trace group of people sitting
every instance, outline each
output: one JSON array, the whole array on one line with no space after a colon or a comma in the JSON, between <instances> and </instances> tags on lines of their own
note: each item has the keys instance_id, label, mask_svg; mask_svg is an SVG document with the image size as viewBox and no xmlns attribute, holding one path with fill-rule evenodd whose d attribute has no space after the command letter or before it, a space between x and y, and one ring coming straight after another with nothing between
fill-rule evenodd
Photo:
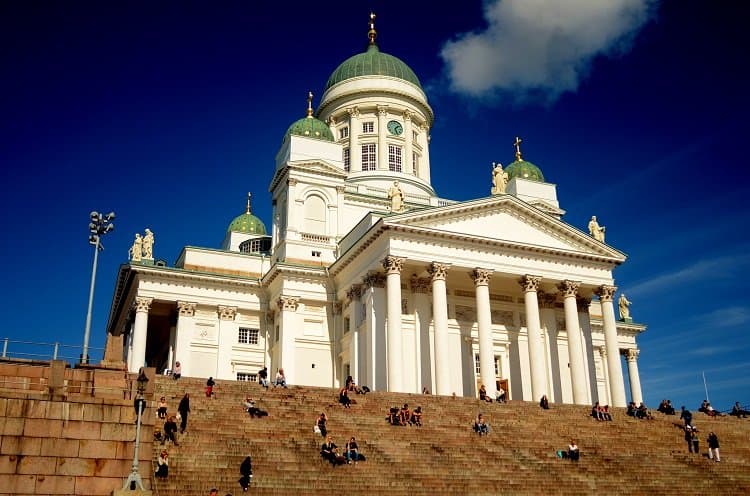
<instances>
[{"instance_id":1,"label":"group of people sitting","mask_svg":"<svg viewBox=\"0 0 750 496\"><path fill-rule=\"evenodd\" d=\"M719 416L723 416L722 413L714 409L708 401L704 399L698 411L702 412L709 416L714 417Z\"/></svg>"},{"instance_id":2,"label":"group of people sitting","mask_svg":"<svg viewBox=\"0 0 750 496\"><path fill-rule=\"evenodd\" d=\"M423 415L421 406L419 406L412 411L409 408L408 404L405 404L400 408L396 406L389 409L389 413L386 419L391 425L402 426L413 425L417 427L422 427L422 415Z\"/></svg>"},{"instance_id":3,"label":"group of people sitting","mask_svg":"<svg viewBox=\"0 0 750 496\"><path fill-rule=\"evenodd\" d=\"M277 372L276 377L273 383L273 387L280 387L287 388L287 384L285 374L283 368L279 368ZM268 389L269 387L268 372L267 367L263 367L257 374L259 383L265 388Z\"/></svg>"},{"instance_id":4,"label":"group of people sitting","mask_svg":"<svg viewBox=\"0 0 750 496\"><path fill-rule=\"evenodd\" d=\"M653 418L648 409L642 401L637 407L635 402L632 401L628 403L626 414L629 416L639 419L653 419Z\"/></svg>"},{"instance_id":5,"label":"group of people sitting","mask_svg":"<svg viewBox=\"0 0 750 496\"><path fill-rule=\"evenodd\" d=\"M736 402L732 409L730 413L731 416L735 416L739 418L747 418L748 415L750 415L750 411L746 410L741 406L739 402Z\"/></svg>"},{"instance_id":6,"label":"group of people sitting","mask_svg":"<svg viewBox=\"0 0 750 496\"><path fill-rule=\"evenodd\" d=\"M330 435L327 435L325 442L321 445L320 456L324 459L328 461L334 466L353 463L355 464L360 461L365 461L366 457L360 453L355 437L351 437L349 441L346 443L343 454L341 454L338 447L333 441Z\"/></svg>"},{"instance_id":7,"label":"group of people sitting","mask_svg":"<svg viewBox=\"0 0 750 496\"><path fill-rule=\"evenodd\" d=\"M483 415L480 412L474 422L473 429L475 432L481 436L484 435L488 435L490 431L489 425Z\"/></svg>"},{"instance_id":8,"label":"group of people sitting","mask_svg":"<svg viewBox=\"0 0 750 496\"><path fill-rule=\"evenodd\" d=\"M593 406L591 412L591 416L599 421L612 421L612 417L609 411L609 405L601 406L598 400Z\"/></svg>"},{"instance_id":9,"label":"group of people sitting","mask_svg":"<svg viewBox=\"0 0 750 496\"><path fill-rule=\"evenodd\" d=\"M675 409L671 403L671 400L667 399L663 399L657 409L660 412L667 415L675 415Z\"/></svg>"},{"instance_id":10,"label":"group of people sitting","mask_svg":"<svg viewBox=\"0 0 750 496\"><path fill-rule=\"evenodd\" d=\"M493 403L493 400L489 394L487 393L486 388L484 384L481 384L479 391L479 398L481 401L485 401L489 403ZM496 392L494 401L498 403L506 403L506 394L505 390L501 387L499 387Z\"/></svg>"},{"instance_id":11,"label":"group of people sitting","mask_svg":"<svg viewBox=\"0 0 750 496\"><path fill-rule=\"evenodd\" d=\"M580 451L575 441L576 440L571 440L567 450L558 450L556 455L560 458L564 459L568 459L572 461L578 461L580 457Z\"/></svg>"}]
</instances>

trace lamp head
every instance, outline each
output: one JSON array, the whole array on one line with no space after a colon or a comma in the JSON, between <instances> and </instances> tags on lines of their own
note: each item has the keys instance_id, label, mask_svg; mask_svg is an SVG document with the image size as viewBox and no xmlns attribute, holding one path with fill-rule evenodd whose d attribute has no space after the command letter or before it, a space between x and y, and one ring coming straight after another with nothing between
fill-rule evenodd
<instances>
[{"instance_id":1,"label":"lamp head","mask_svg":"<svg viewBox=\"0 0 750 496\"><path fill-rule=\"evenodd\" d=\"M105 233L112 231L114 229L114 225L110 223L106 226Z\"/></svg>"},{"instance_id":2,"label":"lamp head","mask_svg":"<svg viewBox=\"0 0 750 496\"><path fill-rule=\"evenodd\" d=\"M90 216L91 220L95 222L99 220L100 216L99 212L93 211L91 213L90 211Z\"/></svg>"},{"instance_id":3,"label":"lamp head","mask_svg":"<svg viewBox=\"0 0 750 496\"><path fill-rule=\"evenodd\" d=\"M111 221L115 219L115 212L113 211L109 213L108 213L105 218L109 221Z\"/></svg>"},{"instance_id":4,"label":"lamp head","mask_svg":"<svg viewBox=\"0 0 750 496\"><path fill-rule=\"evenodd\" d=\"M146 385L149 381L148 377L146 376L145 371L142 367L139 374L139 375L137 379L137 385L138 391L141 395L145 391Z\"/></svg>"}]
</instances>

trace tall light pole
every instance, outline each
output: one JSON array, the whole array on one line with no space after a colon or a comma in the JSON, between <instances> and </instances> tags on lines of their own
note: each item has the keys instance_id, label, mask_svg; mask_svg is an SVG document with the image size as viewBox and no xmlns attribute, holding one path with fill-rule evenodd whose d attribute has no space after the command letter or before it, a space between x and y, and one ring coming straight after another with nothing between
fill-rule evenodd
<instances>
[{"instance_id":1,"label":"tall light pole","mask_svg":"<svg viewBox=\"0 0 750 496\"><path fill-rule=\"evenodd\" d=\"M146 401L144 395L148 379L143 368L141 368L137 380L137 395L134 401L134 406L137 416L136 437L134 451L134 456L131 471L123 487L123 490L134 490L139 487L142 492L144 488L139 471L139 450L142 415L146 405Z\"/></svg>"},{"instance_id":2,"label":"tall light pole","mask_svg":"<svg viewBox=\"0 0 750 496\"><path fill-rule=\"evenodd\" d=\"M89 232L90 230L89 243L95 247L94 252L93 268L92 272L88 304L82 353L80 357L80 363L85 364L89 362L88 352L92 314L93 303L98 257L98 252L104 249L101 243L101 236L113 230L115 225L111 222L115 219L115 213L111 212L105 215L95 211L91 211L90 216Z\"/></svg>"}]
</instances>

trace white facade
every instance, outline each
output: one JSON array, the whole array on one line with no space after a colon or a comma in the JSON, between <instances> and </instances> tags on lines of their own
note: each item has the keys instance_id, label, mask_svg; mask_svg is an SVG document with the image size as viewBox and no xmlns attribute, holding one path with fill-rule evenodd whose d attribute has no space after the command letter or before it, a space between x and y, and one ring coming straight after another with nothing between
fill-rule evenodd
<instances>
[{"instance_id":1,"label":"white facade","mask_svg":"<svg viewBox=\"0 0 750 496\"><path fill-rule=\"evenodd\" d=\"M646 327L614 320L614 268L625 261L625 255L564 222L554 185L512 177L504 194L458 202L439 198L430 184L429 131L434 115L420 86L393 76L361 75L333 84L323 95L317 116L331 128L334 142L293 134L287 137L278 153L270 186L273 202L271 253L239 253L237 241L245 238L228 233L221 249L185 247L174 268L132 263L121 268L110 314L108 360L124 360L132 372L145 364L168 371L179 359L184 375L249 381L265 365L272 375L282 366L289 383L330 387L342 385L347 375L372 389L419 393L424 386L436 394L474 396L482 382L492 396L501 384L512 399L537 400L546 393L550 401L585 404L596 401L617 406L626 404L620 354L627 354L632 400L640 398L636 337ZM397 180L404 194L405 211L392 213L388 191Z\"/></svg>"}]
</instances>

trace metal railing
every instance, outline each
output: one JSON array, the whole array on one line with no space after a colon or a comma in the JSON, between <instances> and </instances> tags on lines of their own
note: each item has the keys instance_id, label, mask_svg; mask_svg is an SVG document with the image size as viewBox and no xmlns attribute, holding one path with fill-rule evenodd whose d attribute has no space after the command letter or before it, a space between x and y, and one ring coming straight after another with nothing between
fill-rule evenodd
<instances>
[{"instance_id":1,"label":"metal railing","mask_svg":"<svg viewBox=\"0 0 750 496\"><path fill-rule=\"evenodd\" d=\"M51 343L45 342L37 342L11 339L6 337L0 339L0 358L7 359L11 358L31 360L64 360L73 363L77 362L81 359L82 345L69 345L58 342ZM104 348L88 347L89 355L99 353L103 356Z\"/></svg>"}]
</instances>

